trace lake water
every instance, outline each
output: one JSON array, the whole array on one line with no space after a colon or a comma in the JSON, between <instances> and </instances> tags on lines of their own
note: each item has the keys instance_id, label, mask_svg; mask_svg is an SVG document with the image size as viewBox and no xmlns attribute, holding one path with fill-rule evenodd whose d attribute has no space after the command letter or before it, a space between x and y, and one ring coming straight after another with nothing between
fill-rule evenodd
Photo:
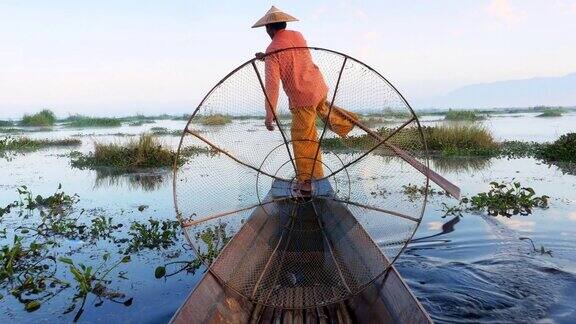
<instances>
[{"instance_id":1,"label":"lake water","mask_svg":"<svg viewBox=\"0 0 576 324\"><path fill-rule=\"evenodd\" d=\"M437 195L431 195L421 224L414 238L395 265L433 318L439 322L532 322L536 321L570 323L576 320L576 175L565 173L556 166L526 158L522 159L446 159L432 162L431 167L459 185L465 197L487 191L491 181L520 181L522 185L534 188L537 194L551 196L549 209L535 209L530 216L496 217L465 213L460 217L442 217L442 203L455 204L455 200ZM25 135L35 138L61 138L74 136L82 140L82 146L75 148L54 148L0 158L0 207L18 199L17 188L25 184L34 194L51 195L61 183L65 193L78 193L80 200L75 209L86 209L82 219L98 215L110 216L126 230L132 220L145 221L150 218L175 220L171 172L159 170L152 174L115 175L72 168L67 154L73 150L88 152L93 148L92 140L111 142L127 140L127 136L109 135L117 133L136 135L153 127L162 127L178 131L186 125L184 121L159 120L154 123L136 127L127 126L97 129L73 129L58 127L49 132L33 132ZM134 299L130 306L105 300L100 306L96 296L89 295L80 320L84 322L166 322L202 277L203 267L192 273L183 272L165 279L154 279L154 268L167 262L193 260L194 256L181 235L177 244L166 249L145 249L132 254L132 261L119 267L110 274L110 288ZM499 140L552 141L564 133L576 131L576 114L571 113L559 118L536 118L534 114L521 114L494 116L482 122ZM76 290L73 286L62 291L33 312L27 314L22 304L7 291L2 291L0 322L38 322L71 321L77 312L63 313L71 303ZM98 266L101 255L108 251L113 259L119 259L121 244L103 240L88 242L71 240L65 242L53 252L68 253L74 260ZM2 245L12 242L13 229L23 222L14 212L3 217L0 227L7 229L5 238L0 238ZM229 128L239 124L250 129L266 146L266 132L259 121L235 121ZM227 204L213 194L196 192L194 198L208 205ZM65 265L59 264L56 270L61 278L74 282ZM177 136L161 136L166 145L176 147L179 141ZM428 125L443 122L433 116L422 116L422 123ZM199 157L217 168L219 158ZM245 184L231 181L229 185L243 192ZM538 252L541 246L552 251L551 255ZM128 233L124 230L117 233L117 238L126 238ZM255 198L247 194L243 199L248 201ZM141 204L149 207L139 211ZM233 142L234 138L222 139Z\"/></svg>"}]
</instances>

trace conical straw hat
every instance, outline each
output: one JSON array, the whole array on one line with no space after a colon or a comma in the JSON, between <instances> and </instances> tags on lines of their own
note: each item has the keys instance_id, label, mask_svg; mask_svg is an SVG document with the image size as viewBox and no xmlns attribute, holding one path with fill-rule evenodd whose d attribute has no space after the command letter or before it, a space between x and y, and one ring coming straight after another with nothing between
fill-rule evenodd
<instances>
[{"instance_id":1,"label":"conical straw hat","mask_svg":"<svg viewBox=\"0 0 576 324\"><path fill-rule=\"evenodd\" d=\"M268 12L252 26L252 28L261 27L271 23L284 22L298 21L299 20L290 15L283 12L279 9L274 6L272 6Z\"/></svg>"}]
</instances>

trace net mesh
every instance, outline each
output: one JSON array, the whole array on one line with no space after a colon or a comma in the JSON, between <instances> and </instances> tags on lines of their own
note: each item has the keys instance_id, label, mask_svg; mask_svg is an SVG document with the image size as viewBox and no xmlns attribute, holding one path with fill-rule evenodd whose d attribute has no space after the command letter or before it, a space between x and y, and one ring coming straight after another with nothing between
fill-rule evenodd
<instances>
[{"instance_id":1,"label":"net mesh","mask_svg":"<svg viewBox=\"0 0 576 324\"><path fill-rule=\"evenodd\" d=\"M235 70L213 88L191 116L181 140L174 182L176 211L190 243L215 276L228 287L255 303L284 308L306 308L334 303L355 295L384 273L406 246L420 223L428 190L428 177L413 168L415 162L428 166L426 146L416 115L395 88L379 74L364 64L343 54L316 48L292 48L269 54L262 60L250 60ZM270 132L264 127L266 106L271 103L274 108L275 130ZM305 190L303 178L311 183L311 193ZM274 80L279 81L277 94L274 88Z\"/></svg>"}]
</instances>

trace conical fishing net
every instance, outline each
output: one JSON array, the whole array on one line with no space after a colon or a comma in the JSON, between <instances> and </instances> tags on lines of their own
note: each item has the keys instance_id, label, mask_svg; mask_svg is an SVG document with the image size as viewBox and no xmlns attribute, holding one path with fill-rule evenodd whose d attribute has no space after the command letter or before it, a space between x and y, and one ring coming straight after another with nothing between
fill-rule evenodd
<instances>
[{"instance_id":1,"label":"conical fishing net","mask_svg":"<svg viewBox=\"0 0 576 324\"><path fill-rule=\"evenodd\" d=\"M306 308L334 303L352 297L385 273L413 236L423 214L428 191L428 162L426 144L417 117L402 96L385 78L365 64L344 54L317 48L293 48L266 55L264 60L252 59L231 72L209 92L191 116L181 140L174 178L174 195L177 214L189 241L208 268L225 286L255 303L281 308ZM303 120L294 117L300 98L288 98L286 93L294 93L300 87L321 88L316 82L324 82L329 90L319 103L322 113L311 117L317 137L303 136L297 132ZM270 85L272 68L276 68L281 80L275 114L275 131L269 131L264 127L265 105L274 101ZM321 79L295 81L293 59L309 60L309 68L318 69ZM354 128L346 135L338 130L338 121L353 124ZM304 189L302 178L310 178L310 194ZM312 170L301 165L313 165Z\"/></svg>"}]
</instances>

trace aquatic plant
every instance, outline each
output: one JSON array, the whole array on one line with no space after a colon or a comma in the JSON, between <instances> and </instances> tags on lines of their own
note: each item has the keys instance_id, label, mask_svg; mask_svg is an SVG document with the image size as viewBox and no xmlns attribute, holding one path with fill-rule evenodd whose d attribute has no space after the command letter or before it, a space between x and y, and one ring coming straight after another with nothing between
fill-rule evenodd
<instances>
[{"instance_id":1,"label":"aquatic plant","mask_svg":"<svg viewBox=\"0 0 576 324\"><path fill-rule=\"evenodd\" d=\"M169 262L156 268L154 274L157 279L169 277L184 271L194 274L202 265L202 260L207 264L211 264L213 260L217 257L228 242L230 241L231 237L227 235L225 230L227 225L226 223L221 223L208 228L196 234L195 238L197 243L202 242L205 248L200 251L196 251L197 254L197 258L191 261L177 261ZM167 272L166 268L174 266L175 265L180 265L177 269L170 272Z\"/></svg>"},{"instance_id":2,"label":"aquatic plant","mask_svg":"<svg viewBox=\"0 0 576 324\"><path fill-rule=\"evenodd\" d=\"M91 241L92 240L104 239L111 238L113 233L117 230L123 227L123 223L115 224L112 217L107 217L103 215L99 215L91 220L91 225L89 231Z\"/></svg>"},{"instance_id":3,"label":"aquatic plant","mask_svg":"<svg viewBox=\"0 0 576 324\"><path fill-rule=\"evenodd\" d=\"M209 114L211 115L206 115L201 117L199 120L201 124L208 126L218 126L227 124L232 122L232 117L228 115L218 114Z\"/></svg>"},{"instance_id":4,"label":"aquatic plant","mask_svg":"<svg viewBox=\"0 0 576 324\"><path fill-rule=\"evenodd\" d=\"M21 126L51 126L55 124L56 118L54 113L51 110L45 109L32 115L25 114L22 119L20 123Z\"/></svg>"},{"instance_id":5,"label":"aquatic plant","mask_svg":"<svg viewBox=\"0 0 576 324\"><path fill-rule=\"evenodd\" d=\"M132 305L132 299L119 292L109 289L113 278L109 275L121 263L130 261L130 255L119 256L118 261L111 263L109 252L102 256L102 262L95 266L74 262L65 252L74 253L93 244L81 245L70 250L66 238L93 242L111 238L112 233L122 228L122 224L114 224L112 218L100 215L93 218L87 223L81 223L78 218L86 211L74 208L80 197L66 194L60 185L54 194L46 196L35 195L25 185L17 189L19 198L2 209L3 213L10 213L14 216L21 216L10 242L0 246L0 287L24 306L23 310L29 312L37 311L42 305L70 287L76 287L76 291L72 299L72 303L64 313L69 313L78 308L79 301L83 301L73 320L78 320L83 312L86 297L93 294L96 298L94 306L102 305L104 299L127 306ZM59 275L64 275L62 267L58 267L59 262L67 265L73 284L62 279ZM128 243L128 239L111 240L119 246ZM0 238L6 239L6 230L0 230ZM120 271L117 276L126 279L124 272Z\"/></svg>"},{"instance_id":6,"label":"aquatic plant","mask_svg":"<svg viewBox=\"0 0 576 324\"><path fill-rule=\"evenodd\" d=\"M457 212L461 214L462 211L485 212L492 216L500 216L510 217L514 215L526 215L531 214L533 208L548 208L548 200L550 197L546 195L537 196L532 188L528 187L524 187L518 182L506 183L490 182L490 191L479 193L469 198L465 197L461 199L458 207L454 207L444 206L445 215L453 215Z\"/></svg>"},{"instance_id":7,"label":"aquatic plant","mask_svg":"<svg viewBox=\"0 0 576 324\"><path fill-rule=\"evenodd\" d=\"M497 154L498 145L489 130L483 127L475 125L449 125L451 126L429 127L424 128L425 133L429 150L442 152L442 156L492 156Z\"/></svg>"},{"instance_id":8,"label":"aquatic plant","mask_svg":"<svg viewBox=\"0 0 576 324\"><path fill-rule=\"evenodd\" d=\"M563 110L558 108L548 108L550 109L545 109L542 113L536 116L537 117L561 117L563 112Z\"/></svg>"},{"instance_id":9,"label":"aquatic plant","mask_svg":"<svg viewBox=\"0 0 576 324\"><path fill-rule=\"evenodd\" d=\"M491 133L485 128L475 125L451 125L447 126L423 127L422 129L426 138L428 147L432 155L449 156L494 156L498 154L498 144L494 139ZM338 138L327 138L322 141L322 147L326 150L358 149L365 150L369 149L377 143L369 134L357 136L350 136L344 139ZM424 148L420 139L420 134L417 128L413 127L405 127L390 138L388 143L395 145L403 149L413 151L417 153L422 152ZM377 130L384 138L391 134L394 130L393 128L384 127Z\"/></svg>"},{"instance_id":10,"label":"aquatic plant","mask_svg":"<svg viewBox=\"0 0 576 324\"><path fill-rule=\"evenodd\" d=\"M17 128L11 127L9 128L0 128L0 133L9 134L34 133L37 132L44 132L51 131L52 129L48 127L34 128Z\"/></svg>"},{"instance_id":11,"label":"aquatic plant","mask_svg":"<svg viewBox=\"0 0 576 324\"><path fill-rule=\"evenodd\" d=\"M105 253L102 257L102 262L95 269L91 266L87 266L82 263L76 265L73 260L67 257L62 257L58 258L59 261L69 266L69 270L73 277L76 283L76 287L77 291L72 303L63 314L71 312L76 308L77 301L81 299L81 304L79 309L74 318L74 323L78 320L83 312L86 299L89 293L96 295L101 303L103 298L129 306L132 304L132 298L128 298L122 293L112 291L108 290L107 286L109 282L106 278L108 274L122 263L127 263L131 261L130 256L125 256L106 269L105 266L110 257L110 253ZM117 299L124 299L124 301L120 301Z\"/></svg>"},{"instance_id":12,"label":"aquatic plant","mask_svg":"<svg viewBox=\"0 0 576 324\"><path fill-rule=\"evenodd\" d=\"M541 151L545 144L534 142L510 141L505 141L499 144L499 156L510 158L515 158L534 157L539 155Z\"/></svg>"},{"instance_id":13,"label":"aquatic plant","mask_svg":"<svg viewBox=\"0 0 576 324\"><path fill-rule=\"evenodd\" d=\"M161 221L150 218L147 223L132 222L128 234L130 238L129 244L126 252L136 252L145 248L149 249L166 248L174 244L178 233L179 233L180 226L178 221L164 220Z\"/></svg>"},{"instance_id":14,"label":"aquatic plant","mask_svg":"<svg viewBox=\"0 0 576 324\"><path fill-rule=\"evenodd\" d=\"M82 144L81 140L77 139L68 138L62 139L34 139L26 137L14 137L9 136L5 137L0 137L0 151L29 151L36 150L49 147L62 147L77 146Z\"/></svg>"},{"instance_id":15,"label":"aquatic plant","mask_svg":"<svg viewBox=\"0 0 576 324\"><path fill-rule=\"evenodd\" d=\"M114 118L103 118L91 117L79 115L75 115L69 117L65 120L66 122L65 126L70 127L84 128L93 127L117 127L121 126L121 120Z\"/></svg>"},{"instance_id":16,"label":"aquatic plant","mask_svg":"<svg viewBox=\"0 0 576 324\"><path fill-rule=\"evenodd\" d=\"M436 190L430 186L427 187L423 185L421 186L409 183L408 185L402 185L402 193L407 196L410 201L414 201L419 199L425 195L448 195L445 192Z\"/></svg>"},{"instance_id":17,"label":"aquatic plant","mask_svg":"<svg viewBox=\"0 0 576 324\"><path fill-rule=\"evenodd\" d=\"M181 155L186 156L184 157L190 156L194 156L204 154L212 157L220 154L220 151L219 151L213 147L209 146L209 147L204 146L188 145L189 146L185 146L181 147L180 151Z\"/></svg>"},{"instance_id":18,"label":"aquatic plant","mask_svg":"<svg viewBox=\"0 0 576 324\"><path fill-rule=\"evenodd\" d=\"M545 160L550 161L572 162L576 162L576 133L569 133L563 135L557 140L551 144L543 145L538 151L537 156Z\"/></svg>"},{"instance_id":19,"label":"aquatic plant","mask_svg":"<svg viewBox=\"0 0 576 324\"><path fill-rule=\"evenodd\" d=\"M182 130L170 130L164 127L152 127L150 130L151 133L158 136L162 136L166 135L173 136L181 136L182 134Z\"/></svg>"},{"instance_id":20,"label":"aquatic plant","mask_svg":"<svg viewBox=\"0 0 576 324\"><path fill-rule=\"evenodd\" d=\"M72 159L71 163L73 167L84 168L112 167L118 170L129 172L142 168L167 167L171 167L176 159L176 153L165 147L157 138L150 134L143 134L136 140L130 140L124 144L110 143L111 144L96 142L94 144L94 151L88 154L76 153L71 155Z\"/></svg>"},{"instance_id":21,"label":"aquatic plant","mask_svg":"<svg viewBox=\"0 0 576 324\"><path fill-rule=\"evenodd\" d=\"M446 113L444 118L445 120L454 121L476 121L485 119L486 117L478 115L478 113L472 110L455 110L449 109Z\"/></svg>"}]
</instances>

